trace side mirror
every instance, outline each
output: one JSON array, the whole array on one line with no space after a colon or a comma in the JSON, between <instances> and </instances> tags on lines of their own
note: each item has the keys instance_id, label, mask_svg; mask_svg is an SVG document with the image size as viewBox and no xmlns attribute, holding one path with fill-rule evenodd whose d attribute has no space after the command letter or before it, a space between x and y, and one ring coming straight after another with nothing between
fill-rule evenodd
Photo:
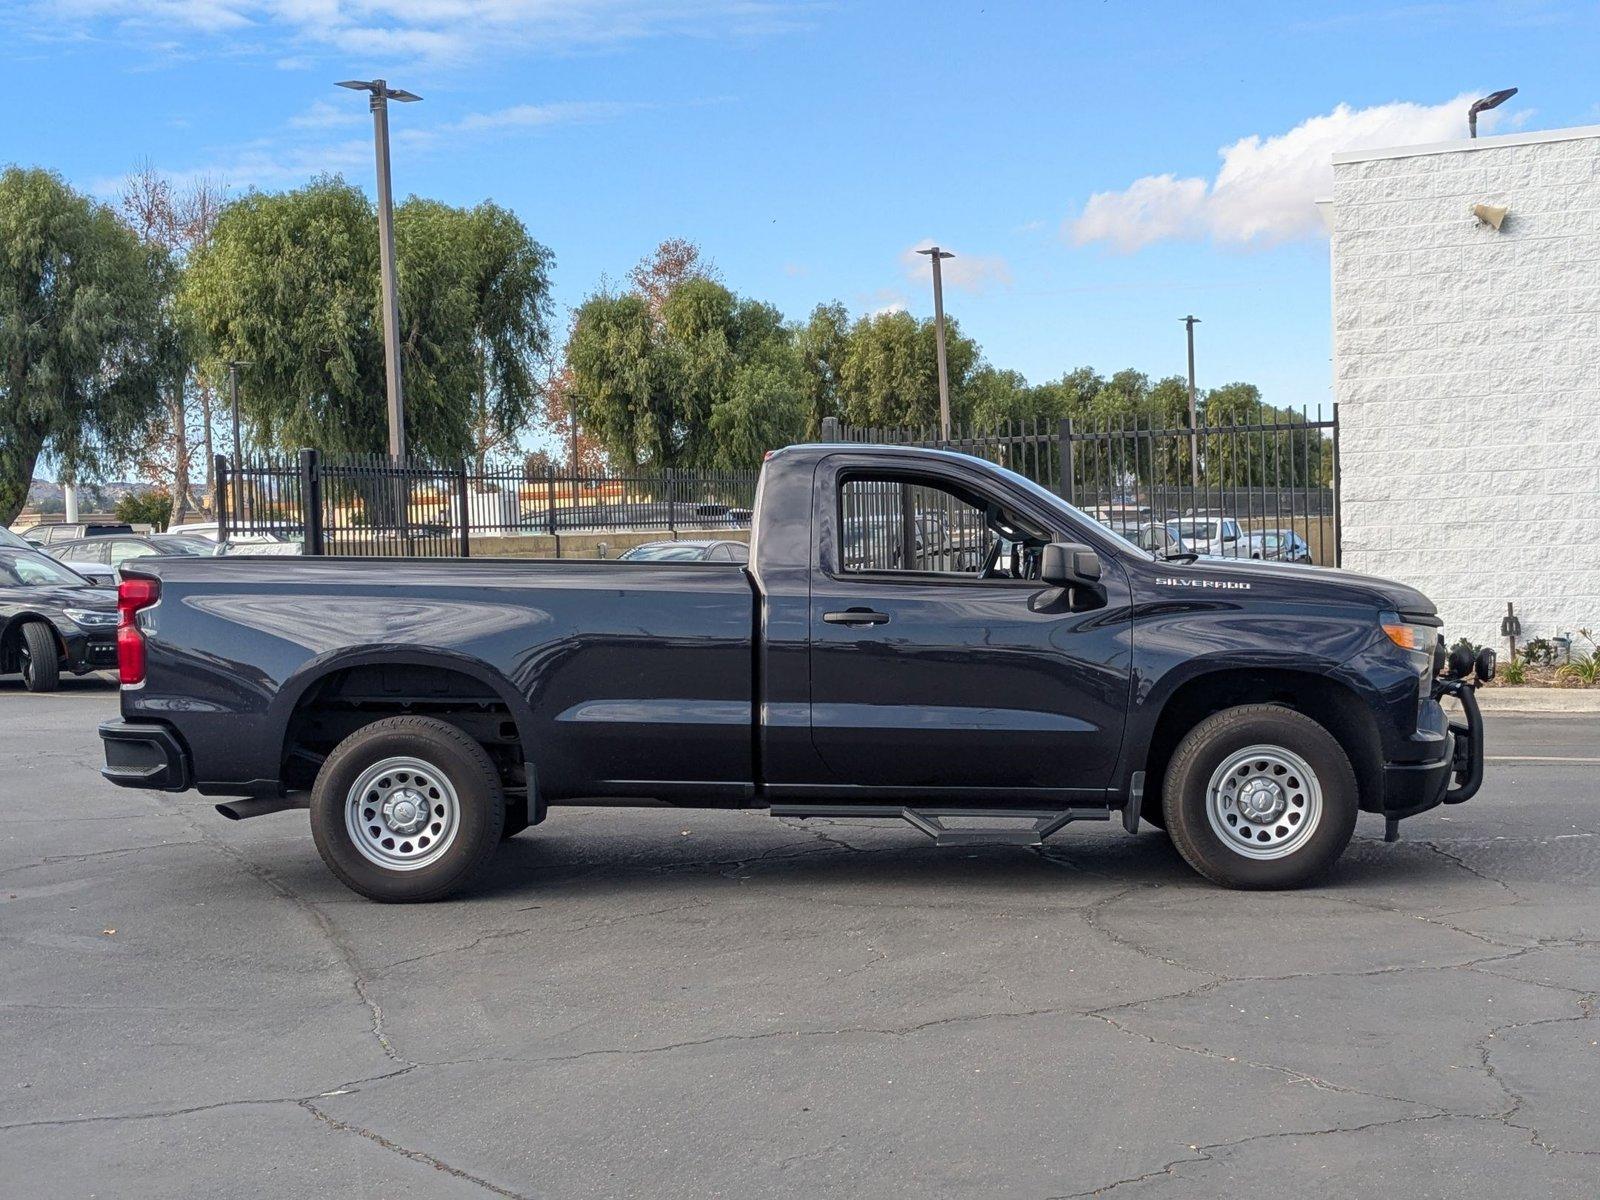
<instances>
[{"instance_id":1,"label":"side mirror","mask_svg":"<svg viewBox=\"0 0 1600 1200\"><path fill-rule=\"evenodd\" d=\"M1067 588L1097 585L1103 573L1101 560L1094 550L1083 544L1057 542L1043 546L1040 567L1040 581L1053 586Z\"/></svg>"}]
</instances>

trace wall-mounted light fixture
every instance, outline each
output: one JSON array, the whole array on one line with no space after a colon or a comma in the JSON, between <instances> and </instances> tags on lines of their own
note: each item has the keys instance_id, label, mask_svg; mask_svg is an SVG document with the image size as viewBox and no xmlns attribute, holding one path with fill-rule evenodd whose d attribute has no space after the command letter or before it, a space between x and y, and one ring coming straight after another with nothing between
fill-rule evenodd
<instances>
[{"instance_id":1,"label":"wall-mounted light fixture","mask_svg":"<svg viewBox=\"0 0 1600 1200\"><path fill-rule=\"evenodd\" d=\"M1473 206L1472 212L1481 225L1488 226L1499 231L1509 212L1509 207L1479 203Z\"/></svg>"}]
</instances>

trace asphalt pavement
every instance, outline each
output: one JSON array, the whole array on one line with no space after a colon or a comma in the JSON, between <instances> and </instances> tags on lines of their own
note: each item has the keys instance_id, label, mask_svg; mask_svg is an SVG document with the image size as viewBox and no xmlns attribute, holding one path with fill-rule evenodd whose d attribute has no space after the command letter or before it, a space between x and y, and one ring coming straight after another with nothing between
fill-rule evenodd
<instances>
[{"instance_id":1,"label":"asphalt pavement","mask_svg":"<svg viewBox=\"0 0 1600 1200\"><path fill-rule=\"evenodd\" d=\"M567 809L505 844L487 885L459 900L427 906L374 906L346 891L322 868L301 811L227 823L203 799L123 791L100 781L96 722L115 713L116 688L100 679L67 680L61 693L35 697L0 678L0 1195L22 1197L715 1197L1284 1197L1595 1197L1600 1189L1600 717L1490 717L1488 782L1474 802L1407 821L1396 845L1366 816L1340 870L1316 889L1272 895L1219 891L1189 872L1160 833L1072 825L1041 851L997 846L940 849L899 823L779 821L759 812Z\"/></svg>"}]
</instances>

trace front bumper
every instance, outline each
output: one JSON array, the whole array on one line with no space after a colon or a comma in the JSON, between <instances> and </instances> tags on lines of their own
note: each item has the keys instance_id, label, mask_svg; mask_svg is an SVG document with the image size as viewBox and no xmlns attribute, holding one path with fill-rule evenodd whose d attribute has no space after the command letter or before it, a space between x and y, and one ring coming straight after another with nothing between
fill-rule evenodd
<instances>
[{"instance_id":1,"label":"front bumper","mask_svg":"<svg viewBox=\"0 0 1600 1200\"><path fill-rule=\"evenodd\" d=\"M1472 798L1482 785L1484 752L1483 723L1473 684L1467 680L1440 679L1435 682L1436 695L1453 695L1461 702L1465 722L1451 721L1438 710L1447 735L1440 740L1441 754L1422 762L1386 763L1384 774L1384 813L1391 823L1442 804L1458 804Z\"/></svg>"},{"instance_id":2,"label":"front bumper","mask_svg":"<svg viewBox=\"0 0 1600 1200\"><path fill-rule=\"evenodd\" d=\"M121 786L181 792L189 787L192 776L188 752L178 735L166 726L151 722L130 722L117 719L103 723L99 726L106 762L100 773L107 779Z\"/></svg>"},{"instance_id":3,"label":"front bumper","mask_svg":"<svg viewBox=\"0 0 1600 1200\"><path fill-rule=\"evenodd\" d=\"M65 650L65 667L76 675L93 671L116 670L118 663L114 628L83 630L63 622L57 624Z\"/></svg>"}]
</instances>

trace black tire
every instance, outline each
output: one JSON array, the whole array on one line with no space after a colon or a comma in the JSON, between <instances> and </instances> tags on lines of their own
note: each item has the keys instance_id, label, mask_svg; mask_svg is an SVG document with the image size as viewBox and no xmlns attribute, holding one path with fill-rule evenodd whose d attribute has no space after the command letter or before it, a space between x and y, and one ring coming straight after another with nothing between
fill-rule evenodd
<instances>
[{"instance_id":1,"label":"black tire","mask_svg":"<svg viewBox=\"0 0 1600 1200\"><path fill-rule=\"evenodd\" d=\"M370 899L385 903L435 901L469 885L484 869L501 840L505 819L505 801L498 773L483 747L456 727L440 720L418 716L399 716L381 720L356 731L339 744L322 765L312 790L310 814L314 843L327 866L351 889ZM357 846L346 819L346 805L352 791L370 769L391 759L411 759L443 777L456 802L455 830L442 852L423 865L407 868L382 865ZM390 842L411 837L421 843L428 833L426 824L415 834L392 834L377 822L369 828L389 835ZM409 851L413 842L405 839L399 843ZM404 781L406 772L395 772Z\"/></svg>"},{"instance_id":2,"label":"black tire","mask_svg":"<svg viewBox=\"0 0 1600 1200\"><path fill-rule=\"evenodd\" d=\"M1223 886L1247 889L1295 888L1316 879L1339 858L1353 835L1359 805L1356 781L1348 757L1336 739L1314 719L1280 705L1260 704L1234 707L1209 716L1186 735L1171 758L1165 778L1163 803L1168 831L1181 856L1200 874ZM1231 796L1211 810L1211 778L1230 760L1257 746L1286 754L1308 766L1313 778L1302 782L1293 766L1284 772L1266 759L1239 767L1247 789L1258 773L1263 784L1279 786L1285 814L1258 825L1238 821L1244 811ZM1264 842L1283 837L1282 846L1257 847L1249 831ZM1230 770L1219 797L1238 784ZM1230 837L1221 836L1211 820L1213 811ZM1306 829L1298 829L1297 803L1306 815ZM1282 858L1255 858L1251 853L1282 853ZM1315 793L1320 796L1320 810L1310 807Z\"/></svg>"},{"instance_id":3,"label":"black tire","mask_svg":"<svg viewBox=\"0 0 1600 1200\"><path fill-rule=\"evenodd\" d=\"M22 643L19 649L19 663L24 684L27 690L34 692L48 692L58 689L60 665L59 647L52 630L41 621L32 621L22 627Z\"/></svg>"}]
</instances>

